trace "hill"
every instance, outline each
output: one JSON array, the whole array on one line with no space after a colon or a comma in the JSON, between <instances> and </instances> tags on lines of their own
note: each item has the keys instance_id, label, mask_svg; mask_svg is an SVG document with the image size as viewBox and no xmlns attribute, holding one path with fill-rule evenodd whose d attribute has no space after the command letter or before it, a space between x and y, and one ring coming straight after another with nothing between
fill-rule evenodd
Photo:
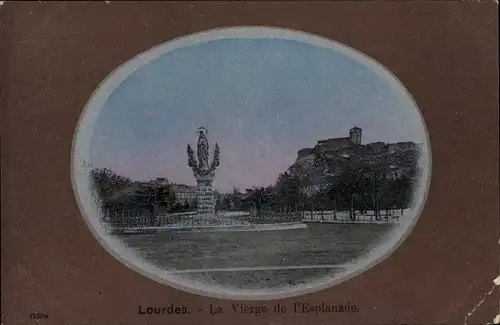
<instances>
[{"instance_id":1,"label":"hill","mask_svg":"<svg viewBox=\"0 0 500 325\"><path fill-rule=\"evenodd\" d=\"M385 143L381 142L375 142L364 145L353 145L342 148L328 148L318 145L311 149L307 148L298 151L298 156L294 164L288 168L287 173L302 179L308 178L314 183L320 183L325 182L328 176L339 176L351 169L355 169L362 173L367 173L371 172L384 173L386 178L391 179L397 179L403 177L407 177L415 181L418 176L418 161L420 153L420 145L413 142Z\"/></svg>"}]
</instances>

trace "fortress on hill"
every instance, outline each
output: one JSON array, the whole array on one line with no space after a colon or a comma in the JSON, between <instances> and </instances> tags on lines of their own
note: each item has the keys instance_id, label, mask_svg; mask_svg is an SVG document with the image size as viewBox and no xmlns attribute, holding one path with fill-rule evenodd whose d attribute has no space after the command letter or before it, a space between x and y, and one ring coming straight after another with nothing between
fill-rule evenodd
<instances>
[{"instance_id":1,"label":"fortress on hill","mask_svg":"<svg viewBox=\"0 0 500 325\"><path fill-rule=\"evenodd\" d=\"M413 142L403 142L391 143L375 142L363 145L362 142L362 129L356 126L355 126L349 130L349 137L330 138L317 141L317 144L312 148L303 148L298 151L298 159L300 159L312 155L321 153L322 154L330 154L337 155L340 153L368 152L375 153L384 153L382 152L390 153L419 149L417 144Z\"/></svg>"},{"instance_id":2,"label":"fortress on hill","mask_svg":"<svg viewBox=\"0 0 500 325\"><path fill-rule=\"evenodd\" d=\"M330 138L317 141L317 144L312 148L304 148L299 150L297 159L287 170L289 174L304 175L309 175L317 180L314 182L322 183L324 180L325 167L335 174L339 174L347 168L347 159L354 157L358 158L366 163L381 165L385 165L388 170L387 177L393 179L401 177L405 175L412 177L416 176L415 171L419 169L418 164L418 158L422 148L422 144L409 141L404 142L388 143L378 141L365 144L362 143L362 129L356 126L349 130L349 137ZM316 159L322 157L327 160L326 165Z\"/></svg>"},{"instance_id":3,"label":"fortress on hill","mask_svg":"<svg viewBox=\"0 0 500 325\"><path fill-rule=\"evenodd\" d=\"M360 146L362 142L362 129L355 126L349 130L349 137L331 138L318 141L315 147L311 148L304 148L298 151L298 157L304 157L321 151L324 153L346 149L349 149L353 147Z\"/></svg>"}]
</instances>

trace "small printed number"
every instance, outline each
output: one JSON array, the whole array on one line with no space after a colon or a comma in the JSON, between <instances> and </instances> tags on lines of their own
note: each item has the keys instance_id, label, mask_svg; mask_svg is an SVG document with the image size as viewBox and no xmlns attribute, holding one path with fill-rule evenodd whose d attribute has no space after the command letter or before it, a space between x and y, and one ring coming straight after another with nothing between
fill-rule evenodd
<instances>
[{"instance_id":1,"label":"small printed number","mask_svg":"<svg viewBox=\"0 0 500 325\"><path fill-rule=\"evenodd\" d=\"M48 314L44 313L30 313L29 315L31 319L48 319Z\"/></svg>"}]
</instances>

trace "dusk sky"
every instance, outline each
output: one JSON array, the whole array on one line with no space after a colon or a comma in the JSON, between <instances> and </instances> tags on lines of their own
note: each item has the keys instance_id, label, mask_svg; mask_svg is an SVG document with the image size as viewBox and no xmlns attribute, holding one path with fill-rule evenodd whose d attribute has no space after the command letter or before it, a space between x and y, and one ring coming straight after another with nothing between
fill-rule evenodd
<instances>
[{"instance_id":1,"label":"dusk sky","mask_svg":"<svg viewBox=\"0 0 500 325\"><path fill-rule=\"evenodd\" d=\"M333 137L346 137L350 128L356 125L363 129L363 143L378 141L389 142L407 141L424 142L421 123L416 117L412 102L397 96L385 81L353 59L334 51L290 40L268 39L226 39L201 43L169 52L150 62L129 76L112 94L101 110L91 140L91 162L94 167L106 167L134 180L146 180L164 176L172 182L197 185L187 161L186 147L188 143L196 150L197 137L196 130L202 126L207 129L211 155L216 141L221 149L220 165L216 172L214 187L221 191L230 191L233 186L242 189L274 183L278 174L285 171L295 161L298 149L314 146L318 140Z\"/></svg>"}]
</instances>

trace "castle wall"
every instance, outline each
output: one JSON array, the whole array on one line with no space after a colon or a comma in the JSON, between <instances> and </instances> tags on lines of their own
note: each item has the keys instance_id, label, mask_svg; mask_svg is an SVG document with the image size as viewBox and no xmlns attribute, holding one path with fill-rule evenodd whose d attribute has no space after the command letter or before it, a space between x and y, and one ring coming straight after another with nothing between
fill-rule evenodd
<instances>
[{"instance_id":1,"label":"castle wall","mask_svg":"<svg viewBox=\"0 0 500 325\"><path fill-rule=\"evenodd\" d=\"M301 158L309 155L313 153L313 149L309 148L304 148L300 150L299 149L298 154L297 152L299 158Z\"/></svg>"},{"instance_id":2,"label":"castle wall","mask_svg":"<svg viewBox=\"0 0 500 325\"><path fill-rule=\"evenodd\" d=\"M333 151L347 148L351 147L354 143L350 140L352 139L348 137L346 138L336 138L319 141L318 140L318 145L322 146L324 151Z\"/></svg>"}]
</instances>

